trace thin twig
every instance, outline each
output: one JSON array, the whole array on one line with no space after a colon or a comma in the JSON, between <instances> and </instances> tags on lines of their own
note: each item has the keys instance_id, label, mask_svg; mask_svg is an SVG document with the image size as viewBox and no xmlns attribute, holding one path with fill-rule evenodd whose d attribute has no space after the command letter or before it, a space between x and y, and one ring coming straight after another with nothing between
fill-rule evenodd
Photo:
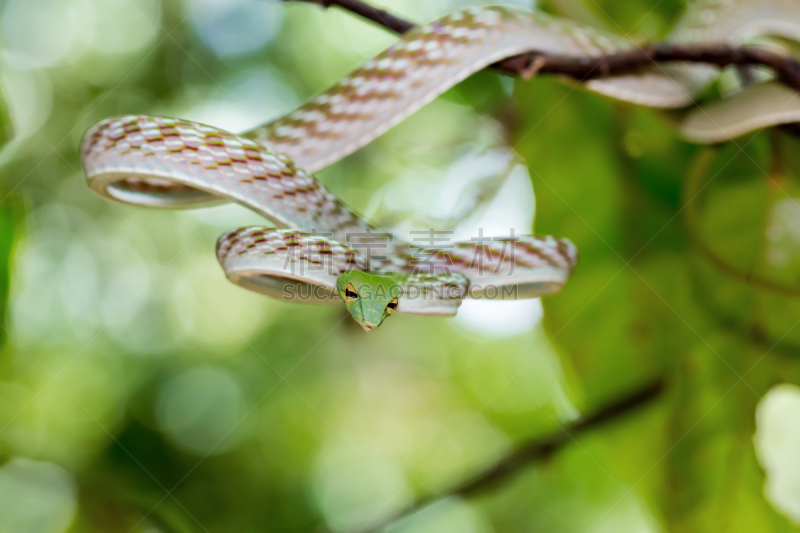
<instances>
[{"instance_id":1,"label":"thin twig","mask_svg":"<svg viewBox=\"0 0 800 533\"><path fill-rule=\"evenodd\" d=\"M595 78L634 72L649 66L654 62L685 62L710 64L722 67L733 65L740 66L762 65L772 69L782 83L800 91L800 62L789 56L753 46L736 47L720 43L706 44L655 44L601 56L584 56L549 54L534 51L510 57L496 63L493 67L527 78L538 73L560 74L582 81ZM372 6L360 0L283 0L313 3L325 8L336 6L365 18L397 34L402 34L413 28L415 24Z\"/></svg>"},{"instance_id":2,"label":"thin twig","mask_svg":"<svg viewBox=\"0 0 800 533\"><path fill-rule=\"evenodd\" d=\"M293 1L316 4L325 8L333 6L337 6L345 10L349 11L388 29L393 32L398 34L402 34L413 28L415 24L377 8L359 0L283 0L286 1Z\"/></svg>"},{"instance_id":3,"label":"thin twig","mask_svg":"<svg viewBox=\"0 0 800 533\"><path fill-rule=\"evenodd\" d=\"M443 491L420 498L397 513L385 519L379 524L363 530L365 533L376 532L435 501L452 496L469 497L495 487L530 463L547 461L556 452L579 436L597 427L618 419L651 402L664 391L663 381L657 381L577 422L562 427L558 432L543 438L538 438L522 444L513 451L470 479Z\"/></svg>"},{"instance_id":4,"label":"thin twig","mask_svg":"<svg viewBox=\"0 0 800 533\"><path fill-rule=\"evenodd\" d=\"M723 273L743 284L753 288L782 296L796 299L800 298L800 288L779 281L773 280L756 273L744 271L721 256L712 248L702 234L701 227L702 218L699 209L700 202L695 199L703 191L704 185L711 175L709 168L718 154L718 150L706 150L699 155L694 166L683 183L682 200L685 208L680 214L692 248L704 259Z\"/></svg>"}]
</instances>

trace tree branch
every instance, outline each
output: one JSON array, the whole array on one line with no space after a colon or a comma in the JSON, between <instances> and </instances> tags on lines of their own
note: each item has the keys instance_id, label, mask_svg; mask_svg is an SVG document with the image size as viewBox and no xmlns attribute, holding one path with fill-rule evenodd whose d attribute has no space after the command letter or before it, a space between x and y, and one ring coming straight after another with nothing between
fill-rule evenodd
<instances>
[{"instance_id":1,"label":"tree branch","mask_svg":"<svg viewBox=\"0 0 800 533\"><path fill-rule=\"evenodd\" d=\"M377 8L359 0L282 0L286 2L293 1L316 4L324 8L328 8L332 6L337 6L345 10L349 11L388 29L393 32L398 34L402 34L413 28L415 24Z\"/></svg>"},{"instance_id":2,"label":"tree branch","mask_svg":"<svg viewBox=\"0 0 800 533\"><path fill-rule=\"evenodd\" d=\"M548 54L533 51L504 59L492 66L527 79L538 73L560 74L582 81L594 78L634 72L657 62L686 62L712 64L721 67L733 65L740 66L762 65L774 71L781 82L800 91L800 62L789 56L752 46L736 47L721 43L717 44L660 44L646 45L636 49L599 56L583 56ZM360 0L283 0L313 3L325 8L336 6L365 18L397 34L402 34L413 28L415 24L372 6Z\"/></svg>"},{"instance_id":3,"label":"tree branch","mask_svg":"<svg viewBox=\"0 0 800 533\"><path fill-rule=\"evenodd\" d=\"M421 497L405 508L376 525L362 531L372 533L380 531L389 525L411 514L437 500L453 496L468 497L496 487L530 463L546 461L563 447L584 433L628 414L658 397L664 391L664 383L659 380L577 422L564 426L560 430L549 436L528 441L478 474L467 480L441 492Z\"/></svg>"}]
</instances>

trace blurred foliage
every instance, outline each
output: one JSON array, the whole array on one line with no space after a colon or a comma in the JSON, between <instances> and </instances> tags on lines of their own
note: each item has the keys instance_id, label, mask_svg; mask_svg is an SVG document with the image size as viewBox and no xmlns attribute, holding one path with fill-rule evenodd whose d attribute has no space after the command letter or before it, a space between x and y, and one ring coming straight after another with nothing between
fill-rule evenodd
<instances>
[{"instance_id":1,"label":"blurred foliage","mask_svg":"<svg viewBox=\"0 0 800 533\"><path fill-rule=\"evenodd\" d=\"M669 378L668 394L652 407L581 437L545 464L527 466L514 479L470 500L445 498L390 527L392 532L639 531L790 531L800 513L797 416L790 416L800 388L781 389L785 400L758 405L775 384L800 383L800 275L800 140L780 130L762 132L713 148L698 148L677 139L674 115L622 105L545 76L526 82L486 71L472 77L364 149L318 174L352 208L379 219L387 208L443 219L456 208L447 192L462 177L463 157L508 142L524 160L486 211L455 229L467 235L478 227L529 234L536 196L536 233L568 236L582 252L579 265L564 291L540 302L467 302L454 321L402 315L368 336L351 324L341 309L288 304L245 292L226 282L212 251L222 231L261 220L236 205L168 213L109 203L88 191L80 167L77 145L89 124L113 114L174 115L240 131L284 114L391 43L392 36L342 12L256 0L6 0L0 3L3 38L0 75L14 133L0 157L3 202L0 208L0 297L10 296L0 380L0 532L358 531L425 494L434 494L486 467L523 440L542 435L662 374ZM552 0L542 6L646 39L661 38L683 10L682 2ZM386 6L413 20L427 20L475 2L404 0Z\"/></svg>"}]
</instances>

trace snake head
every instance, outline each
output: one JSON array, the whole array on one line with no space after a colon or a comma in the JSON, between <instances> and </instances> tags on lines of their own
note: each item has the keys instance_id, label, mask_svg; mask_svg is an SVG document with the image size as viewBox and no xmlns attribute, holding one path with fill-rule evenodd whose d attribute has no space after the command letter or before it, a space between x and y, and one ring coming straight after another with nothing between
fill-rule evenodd
<instances>
[{"instance_id":1,"label":"snake head","mask_svg":"<svg viewBox=\"0 0 800 533\"><path fill-rule=\"evenodd\" d=\"M350 271L342 274L337 278L337 292L351 315L367 332L372 331L381 325L385 319L397 310L400 291L399 275L388 273L369 273L358 271Z\"/></svg>"}]
</instances>

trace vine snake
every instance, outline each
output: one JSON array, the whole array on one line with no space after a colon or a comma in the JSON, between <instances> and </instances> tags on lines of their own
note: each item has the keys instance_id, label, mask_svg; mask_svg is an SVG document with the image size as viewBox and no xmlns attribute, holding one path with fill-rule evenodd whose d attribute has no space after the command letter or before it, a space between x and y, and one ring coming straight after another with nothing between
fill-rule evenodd
<instances>
[{"instance_id":1,"label":"vine snake","mask_svg":"<svg viewBox=\"0 0 800 533\"><path fill-rule=\"evenodd\" d=\"M108 199L152 207L197 207L230 200L256 211L278 227L243 227L220 237L216 254L228 278L238 285L276 298L317 303L344 303L352 317L369 332L395 312L453 316L464 297L485 298L533 297L560 291L578 259L575 247L564 238L521 236L456 243L446 247L419 247L373 230L310 174L357 150L471 74L503 58L532 50L546 53L598 56L635 47L635 42L541 14L498 7L482 7L457 12L405 33L401 40L297 110L273 122L238 135L209 126L177 119L142 116L111 117L90 127L82 144L82 161L90 188ZM738 44L756 35L800 36L800 0L704 0L693 3L668 39L674 43L723 42ZM582 84L588 90L638 105L667 108L685 107L719 75L715 67L694 63L650 67L637 73L595 79Z\"/></svg>"}]
</instances>

